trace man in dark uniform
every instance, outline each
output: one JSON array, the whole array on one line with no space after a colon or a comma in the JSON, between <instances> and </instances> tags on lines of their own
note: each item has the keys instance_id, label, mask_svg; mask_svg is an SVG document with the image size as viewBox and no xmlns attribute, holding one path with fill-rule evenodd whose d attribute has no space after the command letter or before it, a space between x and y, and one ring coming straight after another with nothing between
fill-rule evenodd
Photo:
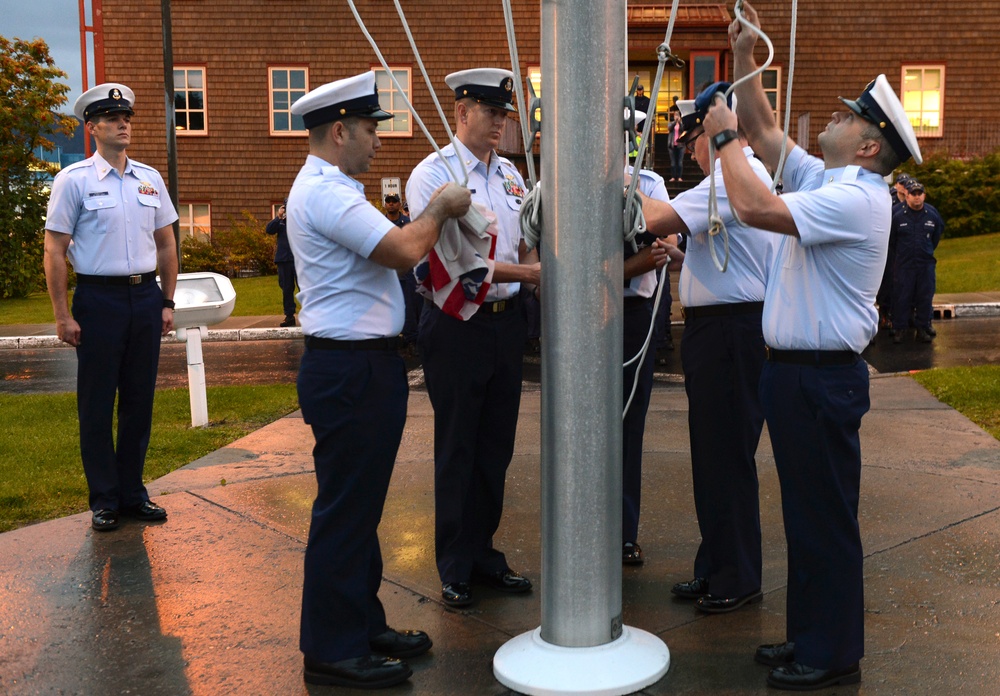
<instances>
[{"instance_id":1,"label":"man in dark uniform","mask_svg":"<svg viewBox=\"0 0 1000 696\"><path fill-rule=\"evenodd\" d=\"M431 640L423 631L397 631L387 626L385 612L377 596L383 568L377 531L406 416L408 385L397 337L403 322L403 301L396 272L413 266L435 243L444 220L465 214L470 204L470 192L453 184L436 190L422 216L404 228L397 227L365 199L363 186L354 177L367 171L379 147L376 122L392 116L380 109L373 71L318 87L297 101L291 112L302 117L309 134L309 155L293 185L288 201L288 230L301 290L301 323L306 343L298 380L298 393L303 415L316 439L313 455L318 486L306 548L300 639L307 683L373 689L404 682L413 672L397 658L417 657L431 648Z\"/></svg>"},{"instance_id":2,"label":"man in dark uniform","mask_svg":"<svg viewBox=\"0 0 1000 696\"><path fill-rule=\"evenodd\" d=\"M504 592L519 593L531 590L531 582L508 566L505 555L492 544L502 516L506 471L513 454L519 408L526 324L517 299L522 282L536 287L541 277L536 252L528 252L519 232L519 209L526 191L518 169L495 152L512 106L514 75L508 70L482 68L449 73L445 82L455 93L456 141L424 159L410 174L405 195L415 214L426 208L432 192L452 176L451 172L466 171L474 202L491 210L496 216L497 233L493 282L480 308L467 322L444 313L436 304L427 303L420 322L418 343L435 420L435 546L443 600L449 606L466 606L472 602L472 580Z\"/></svg>"},{"instance_id":3,"label":"man in dark uniform","mask_svg":"<svg viewBox=\"0 0 1000 696\"><path fill-rule=\"evenodd\" d=\"M918 165L922 161L917 140L902 105L885 76L879 74L856 100L842 99L847 109L835 112L818 140L824 159L811 156L784 135L776 123L759 75L736 85L740 123L756 155L773 171L787 145L782 196L771 196L736 145L736 115L716 100L703 124L719 156L730 204L743 223L783 235L767 279L761 325L768 352L760 379L760 396L778 473L788 556L788 579L785 642L758 646L754 659L772 668L766 682L777 689L804 691L860 682L864 647L864 557L858 518L862 464L859 432L862 418L870 407L868 366L860 355L877 331L875 300L885 262L892 206L883 178L911 156ZM755 72L754 46L758 35L735 20L729 28L737 79ZM759 27L756 10L744 3L745 19Z\"/></svg>"},{"instance_id":4,"label":"man in dark uniform","mask_svg":"<svg viewBox=\"0 0 1000 696\"><path fill-rule=\"evenodd\" d=\"M178 219L161 176L155 169L126 157L130 141L134 94L127 86L108 82L88 90L75 102L74 111L96 143L96 154L61 171L54 180L47 213L44 256L46 279L60 340L77 347L78 367L77 401L80 425L81 456L88 484L93 530L108 531L119 527L119 513L146 521L166 519L166 510L151 502L141 479L149 440L161 337L173 329L173 298L178 266L172 223ZM67 257L76 271L78 285L69 310ZM116 394L118 401L118 439L113 438L112 427ZM155 282L158 268L163 290Z\"/></svg>"},{"instance_id":5,"label":"man in dark uniform","mask_svg":"<svg viewBox=\"0 0 1000 696\"><path fill-rule=\"evenodd\" d=\"M889 243L895 247L895 257L892 307L893 343L901 343L904 333L910 325L911 315L916 328L917 339L926 343L931 342L936 333L932 326L933 310L933 299L936 283L936 261L934 254L944 229L944 223L938 211L925 202L926 194L924 186L919 181L909 180L905 203L895 209L892 220Z\"/></svg>"},{"instance_id":6,"label":"man in dark uniform","mask_svg":"<svg viewBox=\"0 0 1000 696\"><path fill-rule=\"evenodd\" d=\"M284 320L280 323L280 327L291 327L296 325L295 316L296 307L294 294L297 283L293 255L288 240L287 234L286 205L282 204L278 209L278 215L264 228L267 234L276 236L276 249L274 259L278 273L278 284L281 289L284 315Z\"/></svg>"}]
</instances>

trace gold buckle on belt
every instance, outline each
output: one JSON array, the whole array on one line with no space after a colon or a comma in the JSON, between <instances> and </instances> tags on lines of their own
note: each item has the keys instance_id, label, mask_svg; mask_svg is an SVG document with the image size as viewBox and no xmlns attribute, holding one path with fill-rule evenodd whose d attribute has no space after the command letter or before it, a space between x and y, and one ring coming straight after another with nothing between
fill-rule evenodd
<instances>
[{"instance_id":1,"label":"gold buckle on belt","mask_svg":"<svg viewBox=\"0 0 1000 696\"><path fill-rule=\"evenodd\" d=\"M494 302L491 306L491 310L493 313L497 313L505 311L506 305L507 300L501 300Z\"/></svg>"},{"instance_id":2,"label":"gold buckle on belt","mask_svg":"<svg viewBox=\"0 0 1000 696\"><path fill-rule=\"evenodd\" d=\"M142 274L134 274L129 276L128 277L128 284L131 286L138 285L142 283Z\"/></svg>"}]
</instances>

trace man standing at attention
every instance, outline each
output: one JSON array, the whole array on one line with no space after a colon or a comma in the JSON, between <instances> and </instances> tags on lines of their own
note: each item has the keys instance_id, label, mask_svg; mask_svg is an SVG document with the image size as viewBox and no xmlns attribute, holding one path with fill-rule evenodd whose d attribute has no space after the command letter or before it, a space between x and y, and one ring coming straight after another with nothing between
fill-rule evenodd
<instances>
[{"instance_id":1,"label":"man standing at attention","mask_svg":"<svg viewBox=\"0 0 1000 696\"><path fill-rule=\"evenodd\" d=\"M396 271L411 267L434 246L444 220L465 214L471 201L467 190L451 184L434 191L422 216L401 230L366 200L363 187L354 177L367 172L380 146L376 123L392 116L380 109L373 71L320 86L294 103L291 113L302 116L309 133L309 154L293 185L288 201L288 233L295 259L302 305L300 320L306 343L297 384L303 416L315 436L313 455L318 486L306 548L300 638L306 683L371 689L391 686L406 680L413 673L401 659L421 655L431 648L431 640L423 631L395 631L389 627L378 594L383 569L377 530L406 417L408 385L403 361L396 350L403 321L403 302Z\"/></svg>"},{"instance_id":2,"label":"man standing at attention","mask_svg":"<svg viewBox=\"0 0 1000 696\"><path fill-rule=\"evenodd\" d=\"M159 172L127 157L135 93L125 85L106 82L87 91L77 99L73 110L96 145L96 154L59 172L53 183L47 213L44 252L46 281L55 316L58 338L77 348L78 366L77 396L82 461L88 484L93 530L110 531L119 527L119 514L145 521L166 519L166 510L150 501L142 476L150 434L161 337L173 329L173 295L179 270L172 224L178 218ZM68 259L76 272L78 287L68 308ZM116 394L118 399L117 438L112 431ZM155 281L159 269L162 291Z\"/></svg>"},{"instance_id":3,"label":"man standing at attention","mask_svg":"<svg viewBox=\"0 0 1000 696\"><path fill-rule=\"evenodd\" d=\"M900 344L912 318L918 340L925 343L931 342L936 333L932 326L933 310L933 297L936 286L936 261L934 253L944 230L944 222L937 210L926 202L926 193L923 184L912 179L908 181L905 203L894 208L891 229L891 240L895 247L892 294L892 309L893 343Z\"/></svg>"},{"instance_id":4,"label":"man standing at attention","mask_svg":"<svg viewBox=\"0 0 1000 696\"><path fill-rule=\"evenodd\" d=\"M445 81L455 94L456 141L422 161L410 174L405 193L414 214L420 214L437 188L451 179L450 171L467 174L473 202L492 210L498 221L493 282L478 312L465 322L447 315L432 303L427 303L420 323L418 341L429 395L435 414L435 546L443 601L450 606L466 606L473 601L471 586L473 580L504 592L519 593L531 590L531 582L509 567L504 554L492 545L502 515L506 471L512 457L519 408L526 323L517 301L521 282L536 287L541 277L536 251L528 252L519 232L519 209L527 190L515 166L495 152L512 106L514 75L508 70L484 68L450 73Z\"/></svg>"},{"instance_id":5,"label":"man standing at attention","mask_svg":"<svg viewBox=\"0 0 1000 696\"><path fill-rule=\"evenodd\" d=\"M762 325L769 356L761 375L760 394L779 477L788 556L788 580L785 642L759 646L754 659L773 668L766 681L776 689L811 690L861 681L860 660L864 652L863 552L858 519L861 474L860 423L870 406L868 366L860 355L878 329L875 302L887 253L891 204L883 178L911 156L919 165L921 153L905 112L884 75L877 76L856 100L841 99L848 109L834 113L818 140L824 159L813 158L789 139L782 196L771 196L736 143L737 116L716 100L703 124L720 158L730 206L745 224L783 234L766 286ZM738 85L740 124L755 154L773 171L785 141L758 77ZM735 21L729 26L737 79L757 68L753 53L757 34ZM746 18L759 27L756 11L745 3Z\"/></svg>"}]
</instances>

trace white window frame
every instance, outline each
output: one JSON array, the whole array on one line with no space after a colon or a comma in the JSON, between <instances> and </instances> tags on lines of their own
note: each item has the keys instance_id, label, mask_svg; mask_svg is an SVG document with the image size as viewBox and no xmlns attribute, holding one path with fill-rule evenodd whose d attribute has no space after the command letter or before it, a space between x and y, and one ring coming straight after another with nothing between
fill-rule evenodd
<instances>
[{"instance_id":1,"label":"white window frame","mask_svg":"<svg viewBox=\"0 0 1000 696\"><path fill-rule=\"evenodd\" d=\"M779 127L783 128L783 124L781 110L781 104L782 68L779 66L771 66L761 74L762 86L766 75L774 74L774 87L764 87L765 94L770 101L773 94L773 110L775 122Z\"/></svg>"},{"instance_id":2,"label":"white window frame","mask_svg":"<svg viewBox=\"0 0 1000 696\"><path fill-rule=\"evenodd\" d=\"M175 114L175 125L177 121L177 114L185 114L186 127L175 126L176 133L183 136L200 135L208 135L207 70L205 66L181 65L175 65L173 69L174 73ZM199 130L190 129L190 114L199 112L202 114L204 127ZM200 109L191 109L190 104L190 92L200 91L202 96L202 105ZM189 75L193 71L201 74L201 87L193 89L189 87ZM176 108L176 95L180 92L184 92L186 108L180 109ZM184 74L184 83L179 89L177 83L177 73L182 70Z\"/></svg>"},{"instance_id":3,"label":"white window frame","mask_svg":"<svg viewBox=\"0 0 1000 696\"><path fill-rule=\"evenodd\" d=\"M384 111L393 114L393 118L379 121L377 127L377 132L380 138L413 137L413 116L385 69L380 64L371 68L375 72L380 106ZM400 83L407 98L412 100L412 69L408 67L390 65L393 74Z\"/></svg>"},{"instance_id":4,"label":"white window frame","mask_svg":"<svg viewBox=\"0 0 1000 696\"><path fill-rule=\"evenodd\" d=\"M180 233L180 238L181 242L190 237L203 241L207 241L211 239L212 234L211 223L211 204L204 202L178 202L178 209ZM208 221L207 226L200 226L195 224L195 207L203 207Z\"/></svg>"},{"instance_id":5,"label":"white window frame","mask_svg":"<svg viewBox=\"0 0 1000 696\"><path fill-rule=\"evenodd\" d=\"M277 65L268 67L268 99L269 131L270 135L282 137L307 135L307 130L301 122L301 116L295 116L290 113L290 106L309 91L309 66L295 65ZM304 85L300 88L293 88L291 84L291 72L302 72L304 76ZM287 115L289 128L285 129L277 129L275 123L276 114ZM274 87L275 73L285 73L287 86L278 88ZM286 103L280 110L275 108L275 96L283 96ZM301 127L296 127L296 123L301 124Z\"/></svg>"},{"instance_id":6,"label":"white window frame","mask_svg":"<svg viewBox=\"0 0 1000 696\"><path fill-rule=\"evenodd\" d=\"M901 102L917 137L922 138L943 138L944 105L945 95L945 64L903 64L901 68ZM926 74L931 71L936 71L939 75L938 87L931 89L925 89ZM936 125L932 124L936 117Z\"/></svg>"}]
</instances>

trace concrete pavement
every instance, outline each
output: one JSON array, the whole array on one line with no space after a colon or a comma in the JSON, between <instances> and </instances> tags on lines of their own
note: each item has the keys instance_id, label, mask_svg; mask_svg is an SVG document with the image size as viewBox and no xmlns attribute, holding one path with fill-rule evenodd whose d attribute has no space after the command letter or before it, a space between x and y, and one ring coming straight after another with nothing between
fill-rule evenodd
<instances>
[{"instance_id":1,"label":"concrete pavement","mask_svg":"<svg viewBox=\"0 0 1000 696\"><path fill-rule=\"evenodd\" d=\"M297 412L149 484L150 493L170 511L163 524L126 523L115 533L93 534L88 512L0 534L0 693L12 695L133 693L173 695L351 693L304 685L297 636L303 553L315 484L311 469L311 434ZM862 685L825 690L829 694L998 694L1000 679L1000 443L905 376L876 376L872 381L872 409L862 424L863 474L860 521L866 551L866 649ZM684 391L678 384L657 383L648 415L640 540L648 558L644 567L623 569L624 623L657 634L672 651L669 673L643 694L766 694L766 669L751 660L755 645L784 639L786 565L778 483L766 432L758 454L764 540L764 602L728 615L703 616L668 594L672 583L689 578L699 536L693 508ZM412 391L405 433L380 530L385 566L381 596L393 627L427 629L436 643L430 654L410 661L415 673L409 682L386 693L431 695L508 694L492 676L491 657L506 640L539 625L541 592L512 597L481 589L477 603L463 612L442 605L433 556L432 413L425 392ZM542 552L539 534L540 389L527 385L523 397L515 455L509 473L505 514L496 542L515 568L538 581Z\"/></svg>"}]
</instances>

